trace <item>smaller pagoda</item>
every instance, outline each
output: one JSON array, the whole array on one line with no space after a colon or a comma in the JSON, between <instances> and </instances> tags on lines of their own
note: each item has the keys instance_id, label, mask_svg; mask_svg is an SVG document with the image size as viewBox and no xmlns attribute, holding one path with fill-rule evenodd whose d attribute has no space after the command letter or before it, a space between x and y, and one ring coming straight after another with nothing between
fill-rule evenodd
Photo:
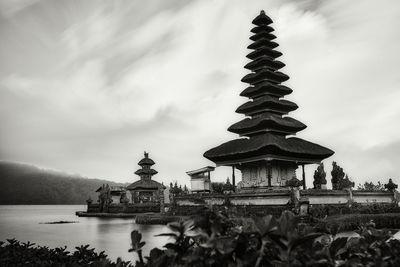
<instances>
[{"instance_id":1,"label":"smaller pagoda","mask_svg":"<svg viewBox=\"0 0 400 267\"><path fill-rule=\"evenodd\" d=\"M144 158L139 161L138 164L141 168L134 173L139 176L141 179L131 184L127 188L131 194L133 203L139 203L160 202L160 192L163 192L166 187L162 184L156 181L152 180L152 176L158 173L157 171L151 168L155 163L149 156L148 152L144 152Z\"/></svg>"}]
</instances>

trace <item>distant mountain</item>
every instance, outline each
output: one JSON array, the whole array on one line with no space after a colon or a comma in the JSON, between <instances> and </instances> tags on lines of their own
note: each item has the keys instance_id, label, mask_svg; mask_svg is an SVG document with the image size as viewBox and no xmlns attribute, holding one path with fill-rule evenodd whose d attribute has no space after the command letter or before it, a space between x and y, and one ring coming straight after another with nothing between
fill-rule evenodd
<instances>
[{"instance_id":1,"label":"distant mountain","mask_svg":"<svg viewBox=\"0 0 400 267\"><path fill-rule=\"evenodd\" d=\"M85 204L89 196L95 201L97 200L97 193L94 191L100 186L107 183L111 186L125 186L127 185L104 180L83 178L78 175L72 175L54 171L42 169L37 167L25 164L0 161L0 204L78 204Z\"/></svg>"}]
</instances>

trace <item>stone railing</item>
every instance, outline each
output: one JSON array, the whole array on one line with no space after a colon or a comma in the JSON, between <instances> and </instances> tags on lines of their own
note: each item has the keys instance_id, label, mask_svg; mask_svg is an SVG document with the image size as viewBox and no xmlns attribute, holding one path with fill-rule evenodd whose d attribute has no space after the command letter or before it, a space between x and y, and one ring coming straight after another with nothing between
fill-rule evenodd
<instances>
[{"instance_id":1,"label":"stone railing","mask_svg":"<svg viewBox=\"0 0 400 267\"><path fill-rule=\"evenodd\" d=\"M299 199L308 201L310 205L321 205L346 204L352 202L356 202L360 204L377 203L392 203L396 201L394 193L387 191L363 191L341 190L320 190L310 189L308 190L271 190L267 192L216 194L192 194L176 196L174 200L176 206L184 206L188 207L201 206L213 206L226 205L228 204L232 206L277 206L294 205Z\"/></svg>"},{"instance_id":2,"label":"stone railing","mask_svg":"<svg viewBox=\"0 0 400 267\"><path fill-rule=\"evenodd\" d=\"M290 200L290 190L280 190L276 191L257 193L240 193L218 194L190 194L186 195L176 196L174 200L176 205L181 206L185 206L224 205L228 200L230 205L234 205L238 206L245 205L268 205L272 206L277 205L287 205Z\"/></svg>"}]
</instances>

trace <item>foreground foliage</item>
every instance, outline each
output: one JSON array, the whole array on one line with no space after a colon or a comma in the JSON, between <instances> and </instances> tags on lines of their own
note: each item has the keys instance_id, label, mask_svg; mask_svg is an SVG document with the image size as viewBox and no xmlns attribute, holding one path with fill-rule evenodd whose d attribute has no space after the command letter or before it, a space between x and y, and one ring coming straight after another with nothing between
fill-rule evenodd
<instances>
[{"instance_id":1,"label":"foreground foliage","mask_svg":"<svg viewBox=\"0 0 400 267\"><path fill-rule=\"evenodd\" d=\"M113 266L118 267L129 266L129 262L124 262L120 260L116 262L111 262L103 251L99 253L95 252L95 248L89 248L89 245L76 247L74 252L67 251L67 246L53 249L45 246L37 246L33 243L28 242L26 243L20 242L14 239L8 239L6 245L4 242L0 242L0 266L107 266L111 267Z\"/></svg>"},{"instance_id":2,"label":"foreground foliage","mask_svg":"<svg viewBox=\"0 0 400 267\"><path fill-rule=\"evenodd\" d=\"M103 252L98 253L86 246L77 247L73 253L67 252L65 248L50 249L46 247L34 247L33 244L9 240L7 244L0 244L0 266L135 266L139 267L174 266L285 266L400 266L400 240L392 240L390 230L377 230L372 222L367 223L360 227L352 237L344 237L338 233L338 227L327 224L317 229L302 222L301 218L288 211L283 212L280 218L269 216L237 219L233 220L221 212L213 212L207 211L200 217L194 219L168 224L171 232L160 235L170 237L170 242L165 245L163 249L153 248L148 255L143 255L142 250L146 243L142 240L142 236L137 230L131 233L132 246L129 251L137 254L138 261L134 263L124 262L120 260L112 263Z\"/></svg>"},{"instance_id":3,"label":"foreground foliage","mask_svg":"<svg viewBox=\"0 0 400 267\"><path fill-rule=\"evenodd\" d=\"M358 232L359 236L350 238L337 235L337 229L324 228L321 232L316 232L314 228L302 223L293 213L286 211L278 220L271 216L259 217L252 219L242 219L239 225L234 224L222 213L209 213L197 221L188 221L169 224L173 233L161 234L172 237L173 242L166 244L164 250L154 248L148 257L137 262L135 266L400 266L400 240L390 240L391 232L375 229L373 223L369 223L359 228ZM141 254L141 248L144 244L139 233L135 233L135 238L132 238L132 250Z\"/></svg>"}]
</instances>

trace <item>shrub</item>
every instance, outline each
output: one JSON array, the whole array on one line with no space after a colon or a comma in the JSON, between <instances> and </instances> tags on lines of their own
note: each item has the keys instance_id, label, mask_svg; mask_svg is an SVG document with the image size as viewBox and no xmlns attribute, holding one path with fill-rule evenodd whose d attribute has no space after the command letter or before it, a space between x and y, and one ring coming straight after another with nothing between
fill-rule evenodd
<instances>
[{"instance_id":1,"label":"shrub","mask_svg":"<svg viewBox=\"0 0 400 267\"><path fill-rule=\"evenodd\" d=\"M392 179L389 179L389 182L387 184L386 183L384 187L389 191L393 191L397 189L398 187L398 185L394 183L393 183Z\"/></svg>"},{"instance_id":2,"label":"shrub","mask_svg":"<svg viewBox=\"0 0 400 267\"><path fill-rule=\"evenodd\" d=\"M372 182L365 182L363 185L359 184L357 190L364 191L383 191L385 189L383 184L379 181L378 182L376 185Z\"/></svg>"},{"instance_id":3,"label":"shrub","mask_svg":"<svg viewBox=\"0 0 400 267\"><path fill-rule=\"evenodd\" d=\"M6 243L0 241L0 266L117 266L121 267L126 266L132 266L127 262L123 261L119 258L116 262L112 262L103 251L99 253L95 252L94 248L89 248L89 245L77 247L75 249L72 253L66 250L66 247L61 247L53 249L41 246L35 246L35 244L30 242L24 243L18 241L14 239L8 239Z\"/></svg>"},{"instance_id":4,"label":"shrub","mask_svg":"<svg viewBox=\"0 0 400 267\"><path fill-rule=\"evenodd\" d=\"M336 229L337 232L356 230L360 228L360 226L373 222L375 227L380 229L385 228L397 229L400 228L400 213L395 213L391 214L350 214L328 218L326 220L320 221L315 228L320 230L327 229Z\"/></svg>"},{"instance_id":5,"label":"shrub","mask_svg":"<svg viewBox=\"0 0 400 267\"><path fill-rule=\"evenodd\" d=\"M324 170L324 165L322 162L317 168L314 173L314 182L313 180L314 189L321 189L321 186L322 184L326 185L327 181L326 180L326 173Z\"/></svg>"},{"instance_id":6,"label":"shrub","mask_svg":"<svg viewBox=\"0 0 400 267\"><path fill-rule=\"evenodd\" d=\"M394 203L387 204L383 203L377 203L365 205L360 204L354 201L350 207L346 204L338 205L312 205L309 210L312 217L319 218L341 214L369 214L390 213L400 213L400 207Z\"/></svg>"}]
</instances>

